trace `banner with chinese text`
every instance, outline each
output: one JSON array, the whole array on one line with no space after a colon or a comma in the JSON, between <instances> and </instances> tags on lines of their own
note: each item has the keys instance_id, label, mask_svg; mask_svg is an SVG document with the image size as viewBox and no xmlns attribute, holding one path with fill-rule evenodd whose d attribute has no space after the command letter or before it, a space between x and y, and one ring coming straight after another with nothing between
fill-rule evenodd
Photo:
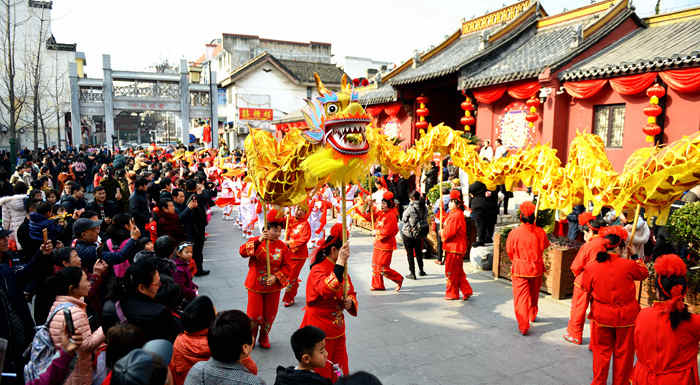
<instances>
[{"instance_id":1,"label":"banner with chinese text","mask_svg":"<svg viewBox=\"0 0 700 385\"><path fill-rule=\"evenodd\" d=\"M239 120L252 120L271 121L273 118L273 109L251 108L239 108Z\"/></svg>"}]
</instances>

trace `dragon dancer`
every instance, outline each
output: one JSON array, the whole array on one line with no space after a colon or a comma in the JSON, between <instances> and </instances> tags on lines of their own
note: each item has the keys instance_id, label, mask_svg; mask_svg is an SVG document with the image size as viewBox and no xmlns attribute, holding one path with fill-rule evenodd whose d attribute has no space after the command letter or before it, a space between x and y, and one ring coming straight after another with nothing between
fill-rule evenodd
<instances>
[{"instance_id":1,"label":"dragon dancer","mask_svg":"<svg viewBox=\"0 0 700 385\"><path fill-rule=\"evenodd\" d=\"M384 276L397 284L396 291L400 291L403 283L403 276L390 267L393 250L396 249L396 235L398 232L398 211L395 206L393 193L387 191L384 193L381 205L381 210L377 210L369 199L369 209L373 212L363 212L356 208L356 212L366 220L371 221L372 214L375 220L375 239L372 260L372 277L371 290L385 290L384 281Z\"/></svg>"},{"instance_id":2,"label":"dragon dancer","mask_svg":"<svg viewBox=\"0 0 700 385\"><path fill-rule=\"evenodd\" d=\"M283 303L285 307L292 306L295 302L295 297L297 293L299 285L299 275L308 257L308 251L307 244L311 236L311 228L308 221L308 207L305 201L294 209L294 214L289 215L287 221L286 239L285 242L291 251L289 283L286 288L283 298Z\"/></svg>"},{"instance_id":3,"label":"dragon dancer","mask_svg":"<svg viewBox=\"0 0 700 385\"><path fill-rule=\"evenodd\" d=\"M280 292L288 283L290 275L290 263L292 255L286 244L279 239L284 222L284 217L278 214L278 210L272 209L267 214L267 229L263 229L262 235L250 239L240 247L239 252L242 257L249 259L249 270L245 282L245 286L248 292L247 315L252 320L253 335L256 340L259 332L259 343L262 348L269 349L270 345L269 333L278 312ZM267 271L267 261L269 257L269 275Z\"/></svg>"}]
</instances>

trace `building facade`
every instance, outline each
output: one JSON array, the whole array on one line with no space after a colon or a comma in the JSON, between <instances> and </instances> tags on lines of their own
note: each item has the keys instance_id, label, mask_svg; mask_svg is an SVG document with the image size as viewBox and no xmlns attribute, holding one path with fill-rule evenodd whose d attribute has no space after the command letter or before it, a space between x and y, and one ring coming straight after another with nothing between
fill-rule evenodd
<instances>
[{"instance_id":1,"label":"building facade","mask_svg":"<svg viewBox=\"0 0 700 385\"><path fill-rule=\"evenodd\" d=\"M59 134L62 147L66 142L66 137L70 137L70 127L66 127L66 122L70 122L70 104L69 63L76 60L76 44L66 44L57 42L51 31L51 23L52 1L10 1L0 7L0 18L4 24L0 30L3 52L0 62L3 69L0 74L0 97L7 101L9 93L6 83L7 74L4 69L8 59L8 54L14 49L13 59L15 63L15 93L22 106L16 125L17 148L34 148L34 115L33 100L39 98L40 111L37 115L37 145L42 148L59 144ZM0 148L9 150L10 140L9 130L10 122L8 103L1 103L0 108ZM14 38L14 47L7 47L7 31L8 23ZM33 92L38 78L38 93ZM39 76L35 77L38 62ZM45 142L43 131L47 134Z\"/></svg>"}]
</instances>

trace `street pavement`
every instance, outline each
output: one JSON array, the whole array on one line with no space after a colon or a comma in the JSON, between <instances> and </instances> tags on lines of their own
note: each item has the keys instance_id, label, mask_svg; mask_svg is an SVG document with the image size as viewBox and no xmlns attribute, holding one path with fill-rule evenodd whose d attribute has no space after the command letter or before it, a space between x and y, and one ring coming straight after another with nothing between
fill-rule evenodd
<instances>
[{"instance_id":1,"label":"street pavement","mask_svg":"<svg viewBox=\"0 0 700 385\"><path fill-rule=\"evenodd\" d=\"M465 263L469 281L476 293L467 301L447 301L443 299L445 286L444 268L429 260L424 261L428 276L415 281L406 279L400 294L393 293L394 284L387 281L387 292L370 292L372 240L366 231L356 230L351 233L350 274L358 292L359 314L356 318L346 314L349 363L351 372L363 370L375 375L386 385L433 384L453 385L484 384L544 385L549 384L589 384L592 379L592 357L587 345L575 346L562 340L568 319L570 301L557 301L541 294L538 319L531 327L529 336L522 336L518 333L514 317L510 281L494 280L490 272L474 271L469 263ZM213 272L208 276L196 279L201 295L210 295L219 311L231 309L246 310L247 296L243 283L248 269L247 262L237 253L243 239L231 221L223 221L219 211L215 211L208 229L209 237L205 246L205 267ZM256 347L252 355L259 368L259 374L269 385L274 383L276 367L294 365L295 361L289 342L290 335L300 326L303 314L305 282L309 269L307 264L302 271L302 282L295 306L286 309L281 305L271 332L272 349L266 350ZM405 252L400 245L393 255L392 268L403 274L409 273ZM584 343L589 342L589 330L586 324Z\"/></svg>"}]
</instances>

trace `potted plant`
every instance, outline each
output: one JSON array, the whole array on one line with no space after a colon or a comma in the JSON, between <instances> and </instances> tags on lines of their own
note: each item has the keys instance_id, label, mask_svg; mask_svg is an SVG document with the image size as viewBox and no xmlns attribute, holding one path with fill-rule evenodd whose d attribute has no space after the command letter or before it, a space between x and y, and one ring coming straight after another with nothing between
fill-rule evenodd
<instances>
[{"instance_id":1,"label":"potted plant","mask_svg":"<svg viewBox=\"0 0 700 385\"><path fill-rule=\"evenodd\" d=\"M696 269L700 256L700 202L689 203L674 211L670 217L666 226L671 239L680 247L687 250L687 255L684 259L689 268L687 276L688 284L686 299L691 312L700 313L700 270Z\"/></svg>"}]
</instances>

